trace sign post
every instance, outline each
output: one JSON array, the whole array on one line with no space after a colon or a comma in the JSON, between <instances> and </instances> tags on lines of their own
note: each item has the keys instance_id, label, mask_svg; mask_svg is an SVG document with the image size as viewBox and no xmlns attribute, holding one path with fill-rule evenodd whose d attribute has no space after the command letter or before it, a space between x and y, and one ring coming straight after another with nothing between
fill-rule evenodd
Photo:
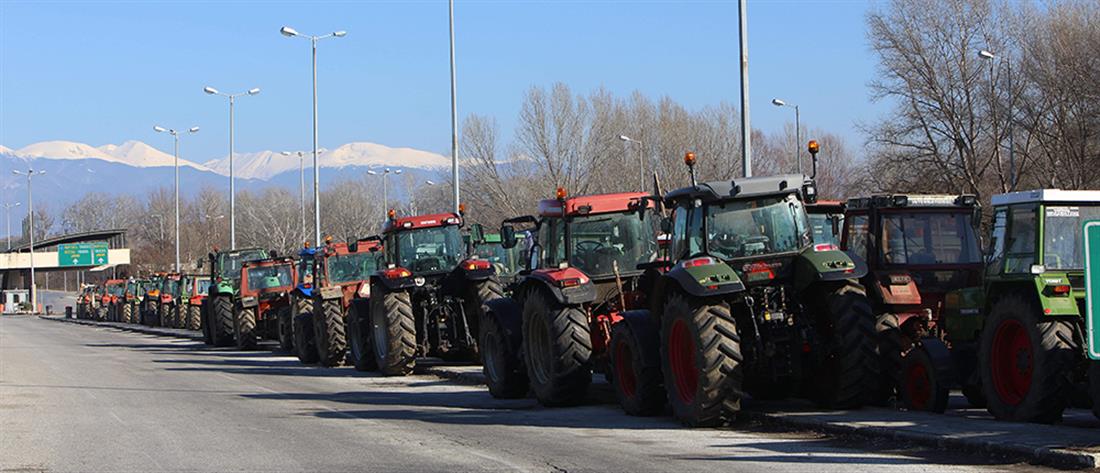
<instances>
[{"instance_id":1,"label":"sign post","mask_svg":"<svg viewBox=\"0 0 1100 473\"><path fill-rule=\"evenodd\" d=\"M1097 326L1100 321L1100 306L1096 305L1099 301L1094 301L1094 295L1100 294L1100 220L1094 220L1084 223L1084 241L1086 289L1086 338L1088 357L1093 360L1100 360L1100 326Z\"/></svg>"}]
</instances>

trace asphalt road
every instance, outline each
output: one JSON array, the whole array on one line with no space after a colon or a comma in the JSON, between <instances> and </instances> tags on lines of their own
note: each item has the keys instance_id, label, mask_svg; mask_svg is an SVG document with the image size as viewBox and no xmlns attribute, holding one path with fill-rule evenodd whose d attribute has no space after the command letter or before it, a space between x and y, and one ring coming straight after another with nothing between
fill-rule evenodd
<instances>
[{"instance_id":1,"label":"asphalt road","mask_svg":"<svg viewBox=\"0 0 1100 473\"><path fill-rule=\"evenodd\" d=\"M616 405L597 400L585 407L546 409L529 400L502 401L491 398L481 386L465 386L430 376L385 379L344 368L324 369L300 365L296 359L267 352L244 352L207 348L196 342L17 316L0 318L0 472L77 471L81 472L226 471L289 472L398 471L530 471L659 472L772 471L853 472L864 471L1023 471L1033 467L1001 464L989 459L848 439L832 439L808 432L776 432L766 426L745 424L728 429L684 429L668 417L636 418L624 415Z\"/></svg>"}]
</instances>

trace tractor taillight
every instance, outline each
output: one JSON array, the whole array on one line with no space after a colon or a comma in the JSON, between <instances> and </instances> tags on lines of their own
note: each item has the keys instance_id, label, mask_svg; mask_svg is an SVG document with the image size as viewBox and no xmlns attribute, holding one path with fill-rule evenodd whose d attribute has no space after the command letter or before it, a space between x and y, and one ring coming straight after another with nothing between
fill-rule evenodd
<instances>
[{"instance_id":1,"label":"tractor taillight","mask_svg":"<svg viewBox=\"0 0 1100 473\"><path fill-rule=\"evenodd\" d=\"M1070 293L1071 289L1071 285L1057 285L1052 287L1053 294L1058 295L1065 295Z\"/></svg>"},{"instance_id":2,"label":"tractor taillight","mask_svg":"<svg viewBox=\"0 0 1100 473\"><path fill-rule=\"evenodd\" d=\"M716 260L711 257L700 257L686 260L681 264L685 268L689 268L701 266L716 264Z\"/></svg>"},{"instance_id":3,"label":"tractor taillight","mask_svg":"<svg viewBox=\"0 0 1100 473\"><path fill-rule=\"evenodd\" d=\"M840 250L835 244L831 243L823 243L819 244L815 244L812 249L816 252L833 251Z\"/></svg>"},{"instance_id":4,"label":"tractor taillight","mask_svg":"<svg viewBox=\"0 0 1100 473\"><path fill-rule=\"evenodd\" d=\"M383 271L383 276L388 279L398 279L407 277L411 276L411 272L404 268L394 268Z\"/></svg>"},{"instance_id":5,"label":"tractor taillight","mask_svg":"<svg viewBox=\"0 0 1100 473\"><path fill-rule=\"evenodd\" d=\"M485 270L491 268L491 262L484 260L468 260L465 266L467 270Z\"/></svg>"},{"instance_id":6,"label":"tractor taillight","mask_svg":"<svg viewBox=\"0 0 1100 473\"><path fill-rule=\"evenodd\" d=\"M580 286L581 282L580 278L569 278L567 279L563 279L558 282L559 286L565 288Z\"/></svg>"}]
</instances>

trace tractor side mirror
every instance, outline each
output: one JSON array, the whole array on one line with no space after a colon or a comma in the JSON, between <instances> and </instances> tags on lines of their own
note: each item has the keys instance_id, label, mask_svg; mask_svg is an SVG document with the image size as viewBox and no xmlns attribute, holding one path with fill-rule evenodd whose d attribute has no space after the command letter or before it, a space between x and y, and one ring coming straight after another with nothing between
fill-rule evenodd
<instances>
[{"instance_id":1,"label":"tractor side mirror","mask_svg":"<svg viewBox=\"0 0 1100 473\"><path fill-rule=\"evenodd\" d=\"M470 237L473 244L480 244L485 241L484 236L484 231L483 226L479 223L475 223L470 226Z\"/></svg>"},{"instance_id":2,"label":"tractor side mirror","mask_svg":"<svg viewBox=\"0 0 1100 473\"><path fill-rule=\"evenodd\" d=\"M278 254L276 250L270 250L269 252L270 254L270 258L277 258L278 256Z\"/></svg>"},{"instance_id":3,"label":"tractor side mirror","mask_svg":"<svg viewBox=\"0 0 1100 473\"><path fill-rule=\"evenodd\" d=\"M502 246L507 249L514 248L517 244L517 240L514 227L510 224L506 224L501 226L501 232Z\"/></svg>"},{"instance_id":4,"label":"tractor side mirror","mask_svg":"<svg viewBox=\"0 0 1100 473\"><path fill-rule=\"evenodd\" d=\"M667 234L671 232L672 226L671 218L665 217L660 220L660 227L661 233Z\"/></svg>"},{"instance_id":5,"label":"tractor side mirror","mask_svg":"<svg viewBox=\"0 0 1100 473\"><path fill-rule=\"evenodd\" d=\"M840 233L840 215L831 215L829 218L831 222L832 229L832 233L834 237L839 237Z\"/></svg>"}]
</instances>

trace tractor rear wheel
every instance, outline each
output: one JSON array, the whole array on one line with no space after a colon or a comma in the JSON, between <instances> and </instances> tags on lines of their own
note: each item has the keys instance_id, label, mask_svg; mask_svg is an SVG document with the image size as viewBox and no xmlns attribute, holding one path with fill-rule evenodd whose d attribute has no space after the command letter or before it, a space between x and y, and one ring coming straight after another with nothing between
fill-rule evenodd
<instances>
[{"instance_id":1,"label":"tractor rear wheel","mask_svg":"<svg viewBox=\"0 0 1100 473\"><path fill-rule=\"evenodd\" d=\"M1072 321L1043 317L1042 310L1031 299L1010 294L995 303L982 331L979 357L983 388L989 412L998 419L1029 422L1052 423L1060 420L1064 410L1069 404L1072 387L1071 378L1075 362L1077 348Z\"/></svg>"},{"instance_id":2,"label":"tractor rear wheel","mask_svg":"<svg viewBox=\"0 0 1100 473\"><path fill-rule=\"evenodd\" d=\"M171 327L168 308L164 303L157 304L157 319L154 326L167 327Z\"/></svg>"},{"instance_id":3,"label":"tractor rear wheel","mask_svg":"<svg viewBox=\"0 0 1100 473\"><path fill-rule=\"evenodd\" d=\"M823 310L818 314L816 332L821 341L822 352L816 357L819 365L809 370L814 401L823 407L834 409L847 409L859 407L865 403L879 387L877 378L880 362L876 354L875 320L863 287L853 282L824 286L820 306Z\"/></svg>"},{"instance_id":4,"label":"tractor rear wheel","mask_svg":"<svg viewBox=\"0 0 1100 473\"><path fill-rule=\"evenodd\" d=\"M186 324L186 328L190 330L199 330L201 327L201 307L189 304L186 307L186 314L187 319Z\"/></svg>"},{"instance_id":5,"label":"tractor rear wheel","mask_svg":"<svg viewBox=\"0 0 1100 473\"><path fill-rule=\"evenodd\" d=\"M466 359L473 361L479 361L480 357L479 352L481 348L479 344L480 338L480 323L483 315L486 311L486 305L488 301L504 297L503 289L495 275L487 279L468 284L468 292L463 301L463 310L465 314L465 319L469 325L469 332L474 339Z\"/></svg>"},{"instance_id":6,"label":"tractor rear wheel","mask_svg":"<svg viewBox=\"0 0 1100 473\"><path fill-rule=\"evenodd\" d=\"M291 311L289 307L283 307L277 314L277 333L280 350L289 353L294 353L294 341L293 320Z\"/></svg>"},{"instance_id":7,"label":"tractor rear wheel","mask_svg":"<svg viewBox=\"0 0 1100 473\"><path fill-rule=\"evenodd\" d=\"M258 343L256 329L256 310L253 306L246 308L239 308L236 312L234 319L234 335L236 342L237 348L243 350L252 350L257 348Z\"/></svg>"},{"instance_id":8,"label":"tractor rear wheel","mask_svg":"<svg viewBox=\"0 0 1100 473\"><path fill-rule=\"evenodd\" d=\"M371 309L372 344L379 369L383 374L402 376L410 374L415 366L416 350L416 331L415 320L409 293L402 291L388 291L381 287L372 287Z\"/></svg>"},{"instance_id":9,"label":"tractor rear wheel","mask_svg":"<svg viewBox=\"0 0 1100 473\"><path fill-rule=\"evenodd\" d=\"M107 321L108 317L108 310L106 306L101 305L97 310L97 320L102 321Z\"/></svg>"},{"instance_id":10,"label":"tractor rear wheel","mask_svg":"<svg viewBox=\"0 0 1100 473\"><path fill-rule=\"evenodd\" d=\"M1092 411L1095 417L1100 418L1100 361L1092 360L1089 363L1089 369L1087 374L1088 382L1088 388L1089 396L1092 402Z\"/></svg>"},{"instance_id":11,"label":"tractor rear wheel","mask_svg":"<svg viewBox=\"0 0 1100 473\"><path fill-rule=\"evenodd\" d=\"M592 348L587 316L578 306L563 305L545 291L536 289L531 291L523 305L523 351L531 389L541 404L548 406L563 406L580 404L584 399L592 377Z\"/></svg>"},{"instance_id":12,"label":"tractor rear wheel","mask_svg":"<svg viewBox=\"0 0 1100 473\"><path fill-rule=\"evenodd\" d=\"M902 359L901 370L901 383L899 389L899 397L902 404L907 410L943 413L947 406L949 395L949 387L947 383L947 371L937 366L933 358L924 344L918 344L908 351ZM928 344L939 343L939 340L929 340Z\"/></svg>"},{"instance_id":13,"label":"tractor rear wheel","mask_svg":"<svg viewBox=\"0 0 1100 473\"><path fill-rule=\"evenodd\" d=\"M341 299L326 299L321 300L313 317L315 341L319 357L319 364L329 367L340 365L346 358L347 346L346 334L342 303Z\"/></svg>"},{"instance_id":14,"label":"tractor rear wheel","mask_svg":"<svg viewBox=\"0 0 1100 473\"><path fill-rule=\"evenodd\" d=\"M120 318L122 323L127 323L127 324L131 323L132 308L129 303L124 303L120 309Z\"/></svg>"},{"instance_id":15,"label":"tractor rear wheel","mask_svg":"<svg viewBox=\"0 0 1100 473\"><path fill-rule=\"evenodd\" d=\"M876 381L878 387L872 392L868 402L875 405L887 405L891 399L898 397L898 391L902 378L902 362L901 353L905 350L902 346L902 338L897 315L888 313L878 315L875 326L877 351L881 375Z\"/></svg>"},{"instance_id":16,"label":"tractor rear wheel","mask_svg":"<svg viewBox=\"0 0 1100 473\"><path fill-rule=\"evenodd\" d=\"M625 320L612 325L610 352L611 369L614 374L611 380L620 404L627 414L637 416L652 416L662 412L667 401L666 393L662 384L662 376L659 363L647 363L647 358L658 358L660 341L655 330L647 340L642 333L637 333Z\"/></svg>"},{"instance_id":17,"label":"tractor rear wheel","mask_svg":"<svg viewBox=\"0 0 1100 473\"><path fill-rule=\"evenodd\" d=\"M357 304L353 301L348 309L347 320L348 354L348 361L357 371L375 371L378 367L374 352L371 344L372 336L369 314L361 314L362 304Z\"/></svg>"},{"instance_id":18,"label":"tractor rear wheel","mask_svg":"<svg viewBox=\"0 0 1100 473\"><path fill-rule=\"evenodd\" d=\"M739 330L728 306L719 302L710 303L693 299L676 292L665 303L661 318L661 359L665 390L675 417L687 426L698 427L719 425L729 420L739 411L742 398L743 372Z\"/></svg>"},{"instance_id":19,"label":"tractor rear wheel","mask_svg":"<svg viewBox=\"0 0 1100 473\"><path fill-rule=\"evenodd\" d=\"M528 391L529 380L526 369L519 356L519 347L510 347L509 338L492 313L483 313L479 322L479 349L482 359L483 371L490 394L495 398L512 399L525 397Z\"/></svg>"},{"instance_id":20,"label":"tractor rear wheel","mask_svg":"<svg viewBox=\"0 0 1100 473\"><path fill-rule=\"evenodd\" d=\"M229 296L223 295L211 296L210 303L210 310L208 316L208 321L211 322L210 327L211 338L213 345L221 347L230 346L234 343L235 320L233 306Z\"/></svg>"}]
</instances>

